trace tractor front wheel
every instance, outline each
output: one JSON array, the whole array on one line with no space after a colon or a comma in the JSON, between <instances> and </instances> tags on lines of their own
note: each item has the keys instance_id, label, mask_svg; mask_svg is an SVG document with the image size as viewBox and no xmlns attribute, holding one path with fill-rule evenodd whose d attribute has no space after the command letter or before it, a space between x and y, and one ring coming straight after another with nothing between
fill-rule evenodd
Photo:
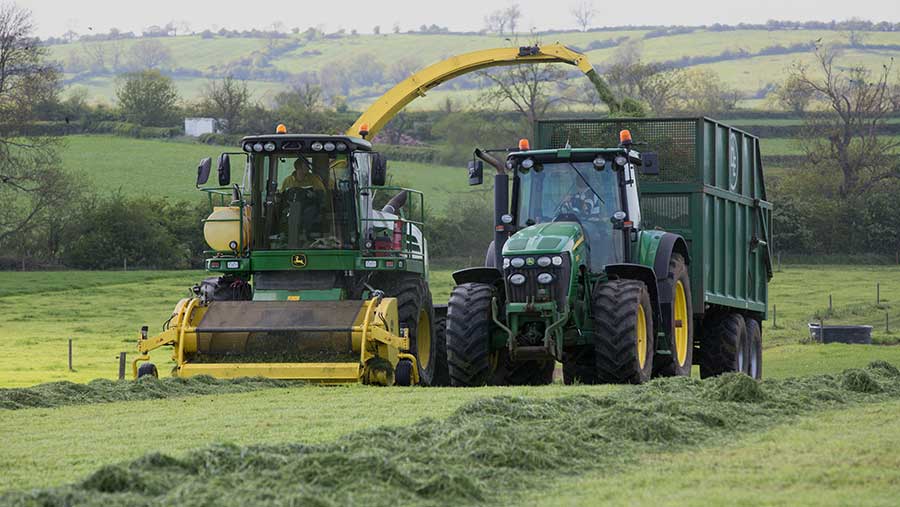
<instances>
[{"instance_id":1,"label":"tractor front wheel","mask_svg":"<svg viewBox=\"0 0 900 507\"><path fill-rule=\"evenodd\" d=\"M450 384L455 387L473 387L486 385L491 379L497 367L497 357L490 350L491 326L492 328L491 306L494 290L491 285L480 283L465 283L457 286L452 290L448 306L446 336Z\"/></svg>"},{"instance_id":2,"label":"tractor front wheel","mask_svg":"<svg viewBox=\"0 0 900 507\"><path fill-rule=\"evenodd\" d=\"M597 381L603 383L643 383L651 378L654 353L654 330L652 309L648 290L643 282L635 280L618 279L598 283L593 292L593 315L595 326L595 356Z\"/></svg>"}]
</instances>

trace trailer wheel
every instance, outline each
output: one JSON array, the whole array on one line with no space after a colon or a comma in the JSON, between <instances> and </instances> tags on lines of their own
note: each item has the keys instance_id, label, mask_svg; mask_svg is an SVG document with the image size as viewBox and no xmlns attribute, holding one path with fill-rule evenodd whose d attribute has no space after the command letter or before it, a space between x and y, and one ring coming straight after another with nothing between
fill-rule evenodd
<instances>
[{"instance_id":1,"label":"trailer wheel","mask_svg":"<svg viewBox=\"0 0 900 507\"><path fill-rule=\"evenodd\" d=\"M759 321L754 318L744 318L747 332L748 352L748 358L746 371L748 375L757 380L762 378L762 358L761 327Z\"/></svg>"},{"instance_id":2,"label":"trailer wheel","mask_svg":"<svg viewBox=\"0 0 900 507\"><path fill-rule=\"evenodd\" d=\"M743 317L736 313L727 313L710 317L710 321L705 327L705 331L701 343L701 356L700 367L701 379L730 372L747 372L749 345L746 326Z\"/></svg>"},{"instance_id":3,"label":"trailer wheel","mask_svg":"<svg viewBox=\"0 0 900 507\"><path fill-rule=\"evenodd\" d=\"M605 383L641 383L650 379L652 371L654 351L654 341L652 309L648 291L643 281L619 279L599 283L594 289L593 298L593 315L595 326L595 358L597 381Z\"/></svg>"},{"instance_id":4,"label":"trailer wheel","mask_svg":"<svg viewBox=\"0 0 900 507\"><path fill-rule=\"evenodd\" d=\"M473 387L486 385L492 377L497 367L497 358L492 356L490 349L490 342L492 322L491 315L491 302L495 292L491 285L479 283L465 283L454 287L451 293L448 307L446 335L450 384L455 387Z\"/></svg>"},{"instance_id":5,"label":"trailer wheel","mask_svg":"<svg viewBox=\"0 0 900 507\"><path fill-rule=\"evenodd\" d=\"M655 360L655 374L662 376L690 376L693 363L693 351L694 347L693 332L693 318L690 279L687 267L683 257L677 253L673 253L669 265L669 276L673 281L673 293L672 297L673 313L671 321L671 329L668 330L670 355L656 355Z\"/></svg>"},{"instance_id":6,"label":"trailer wheel","mask_svg":"<svg viewBox=\"0 0 900 507\"><path fill-rule=\"evenodd\" d=\"M446 385L448 380L446 360L446 346L442 341L434 339L435 335L433 324L434 320L434 313L430 291L426 282L421 277L403 277L389 293L398 299L398 310L400 325L409 329L410 351L417 357L420 381L421 385L430 386Z\"/></svg>"},{"instance_id":7,"label":"trailer wheel","mask_svg":"<svg viewBox=\"0 0 900 507\"><path fill-rule=\"evenodd\" d=\"M155 378L159 378L158 370L155 364L147 362L140 365L138 369L137 378L147 377L151 376Z\"/></svg>"},{"instance_id":8,"label":"trailer wheel","mask_svg":"<svg viewBox=\"0 0 900 507\"><path fill-rule=\"evenodd\" d=\"M563 377L565 385L570 385L577 382L583 384L597 384L595 357L594 349L592 345L583 345L567 350L563 362Z\"/></svg>"}]
</instances>

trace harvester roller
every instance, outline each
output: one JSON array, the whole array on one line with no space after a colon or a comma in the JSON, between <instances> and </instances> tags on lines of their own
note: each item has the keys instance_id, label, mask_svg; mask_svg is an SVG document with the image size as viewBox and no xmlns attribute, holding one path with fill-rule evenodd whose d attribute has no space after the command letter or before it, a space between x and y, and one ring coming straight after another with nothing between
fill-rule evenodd
<instances>
[{"instance_id":1,"label":"harvester roller","mask_svg":"<svg viewBox=\"0 0 900 507\"><path fill-rule=\"evenodd\" d=\"M134 377L138 377L138 364L148 360L150 351L163 346L174 346L175 376L211 375L220 378L255 376L333 384L362 382L366 384L389 385L394 384L394 372L400 360L407 359L416 367L416 357L409 352L408 330L400 328L398 316L397 299L377 295L367 300L321 301L226 301L203 303L200 298L185 298L178 303L166 328L161 334L150 338L143 329L138 344L141 355L133 363ZM419 383L418 371L413 367L412 382Z\"/></svg>"}]
</instances>

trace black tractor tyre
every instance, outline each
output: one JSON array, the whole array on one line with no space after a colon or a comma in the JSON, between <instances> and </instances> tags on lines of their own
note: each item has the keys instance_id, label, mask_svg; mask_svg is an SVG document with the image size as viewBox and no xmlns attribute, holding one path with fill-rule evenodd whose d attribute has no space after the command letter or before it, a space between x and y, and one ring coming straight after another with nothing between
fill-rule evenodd
<instances>
[{"instance_id":1,"label":"black tractor tyre","mask_svg":"<svg viewBox=\"0 0 900 507\"><path fill-rule=\"evenodd\" d=\"M595 360L597 381L601 383L642 383L648 381L652 374L654 350L654 333L653 316L649 293L645 284L636 280L618 279L598 283L593 290L593 317L595 326ZM639 356L639 337L642 333L646 347L642 365ZM643 315L644 325L642 332L639 328L639 314Z\"/></svg>"},{"instance_id":2,"label":"black tractor tyre","mask_svg":"<svg viewBox=\"0 0 900 507\"><path fill-rule=\"evenodd\" d=\"M400 359L394 371L395 385L404 386L408 386L412 385L413 374L412 376L413 369L412 362L408 359Z\"/></svg>"},{"instance_id":3,"label":"black tractor tyre","mask_svg":"<svg viewBox=\"0 0 900 507\"><path fill-rule=\"evenodd\" d=\"M410 351L417 358L420 384L426 386L436 386L447 385L449 380L448 376L445 343L435 339L436 335L434 327L434 312L431 295L427 282L419 276L404 276L385 291L388 296L398 298L398 316L401 326L409 329ZM426 362L419 362L420 350L425 357L425 342L420 343L419 337L420 331L420 320L428 318L427 332L429 333L428 340Z\"/></svg>"},{"instance_id":4,"label":"black tractor tyre","mask_svg":"<svg viewBox=\"0 0 900 507\"><path fill-rule=\"evenodd\" d=\"M582 345L570 349L566 351L563 361L563 380L566 385L571 385L575 383L586 384L597 384L595 353L593 345Z\"/></svg>"},{"instance_id":5,"label":"black tractor tyre","mask_svg":"<svg viewBox=\"0 0 900 507\"><path fill-rule=\"evenodd\" d=\"M749 351L749 343L744 319L739 313L725 313L708 317L709 321L704 327L704 332L701 342L701 353L700 370L701 378L706 378L730 372L747 372L747 355Z\"/></svg>"},{"instance_id":6,"label":"black tractor tyre","mask_svg":"<svg viewBox=\"0 0 900 507\"><path fill-rule=\"evenodd\" d=\"M469 387L484 386L492 380L496 366L496 359L492 362L490 343L492 325L491 306L494 290L491 285L479 283L464 283L457 286L452 290L448 306L446 336L450 384L455 387Z\"/></svg>"},{"instance_id":7,"label":"black tractor tyre","mask_svg":"<svg viewBox=\"0 0 900 507\"><path fill-rule=\"evenodd\" d=\"M671 355L664 355L660 354L655 356L654 375L661 376L690 376L693 363L694 340L693 336L694 330L690 278L688 268L681 254L673 253L669 265L669 277L672 281L672 308L671 329L668 330L669 348ZM677 282L681 282L684 291L686 310L686 319L681 319L680 325L687 328L687 337L686 351L683 363L678 361L676 341L676 333L679 328L676 316L676 292Z\"/></svg>"},{"instance_id":8,"label":"black tractor tyre","mask_svg":"<svg viewBox=\"0 0 900 507\"><path fill-rule=\"evenodd\" d=\"M759 321L754 318L746 317L745 322L747 333L748 354L746 365L746 373L753 378L758 380L762 378L762 333Z\"/></svg>"},{"instance_id":9,"label":"black tractor tyre","mask_svg":"<svg viewBox=\"0 0 900 507\"><path fill-rule=\"evenodd\" d=\"M147 362L140 365L138 369L137 376L138 379L145 377L151 376L155 378L159 378L158 370L155 364Z\"/></svg>"}]
</instances>

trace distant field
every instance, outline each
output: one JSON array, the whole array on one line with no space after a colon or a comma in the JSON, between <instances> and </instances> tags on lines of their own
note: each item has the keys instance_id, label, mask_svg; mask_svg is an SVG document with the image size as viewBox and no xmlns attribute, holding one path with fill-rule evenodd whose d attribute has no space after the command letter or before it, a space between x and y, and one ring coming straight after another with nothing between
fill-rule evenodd
<instances>
[{"instance_id":1,"label":"distant field","mask_svg":"<svg viewBox=\"0 0 900 507\"><path fill-rule=\"evenodd\" d=\"M114 378L117 370L117 354L121 351L133 353L139 326L149 325L151 332L159 331L178 299L188 294L188 288L206 275L198 271L174 272L54 272L34 273L0 272L0 287L14 287L0 294L0 334L8 346L0 347L0 387L21 386L55 380L86 381L95 378ZM783 377L804 373L833 372L849 366L861 366L874 359L881 358L900 363L900 347L877 346L797 345L808 338L807 324L818 314L824 316L826 323L873 324L875 340L880 343L900 342L900 283L896 282L900 267L786 266L772 281L770 305L777 307L777 328L773 327L772 317L764 323L765 371L767 376ZM431 272L431 285L435 303L447 302L452 284L450 274L456 265ZM158 350L153 358L164 374L171 368L170 350ZM75 372L66 371L67 338L75 339ZM884 331L884 314L891 311L891 320L896 323L889 334ZM881 306L875 307L875 284L881 281ZM833 295L834 315L827 318L828 293Z\"/></svg>"},{"instance_id":2,"label":"distant field","mask_svg":"<svg viewBox=\"0 0 900 507\"><path fill-rule=\"evenodd\" d=\"M452 55L485 48L506 46L510 43L500 37L483 35L366 34L311 42L275 57L269 62L273 68L286 72L323 71L335 62L349 62L363 54L381 63L388 75L392 73L392 65L401 60L413 62L422 67ZM640 46L643 61L672 61L683 57L714 56L726 50L754 52L778 44L785 46L821 39L825 43L847 43L847 33L834 31L781 30L738 30L718 32L699 30L690 33L643 39L646 30L550 33L539 36L542 43L560 42L584 49L594 42L626 37ZM198 36L183 36L156 39L171 49L175 67L209 73L266 50L267 42L263 39L221 38L203 39ZM749 96L767 84L782 81L785 69L795 61L810 61L810 54L796 53L733 60L697 66L713 70L725 81ZM67 75L70 85L85 87L93 101L112 103L114 99L113 75L110 69L109 74L90 78ZM458 105L470 103L475 97L471 90L455 90L452 81L443 85L426 99L412 103L409 108L432 109L439 107L448 96ZM844 61L862 64L877 70L891 58L900 56L900 50L848 50ZM280 79L248 82L257 99L268 101L287 84ZM86 54L82 43L51 46L51 57L63 63L75 55L84 59ZM388 82L375 89L352 89L349 98L353 107L364 107L388 87ZM203 80L198 78L178 78L176 82L183 96L190 101L200 96ZM900 44L900 33L873 32L865 35L866 44ZM595 65L608 63L616 52L616 47L589 51L588 56ZM135 41L96 42L111 52L117 45L125 56ZM743 104L750 107L765 107L763 102L748 100ZM517 43L526 43L529 37L523 36ZM298 40L290 36L280 42Z\"/></svg>"}]
</instances>

